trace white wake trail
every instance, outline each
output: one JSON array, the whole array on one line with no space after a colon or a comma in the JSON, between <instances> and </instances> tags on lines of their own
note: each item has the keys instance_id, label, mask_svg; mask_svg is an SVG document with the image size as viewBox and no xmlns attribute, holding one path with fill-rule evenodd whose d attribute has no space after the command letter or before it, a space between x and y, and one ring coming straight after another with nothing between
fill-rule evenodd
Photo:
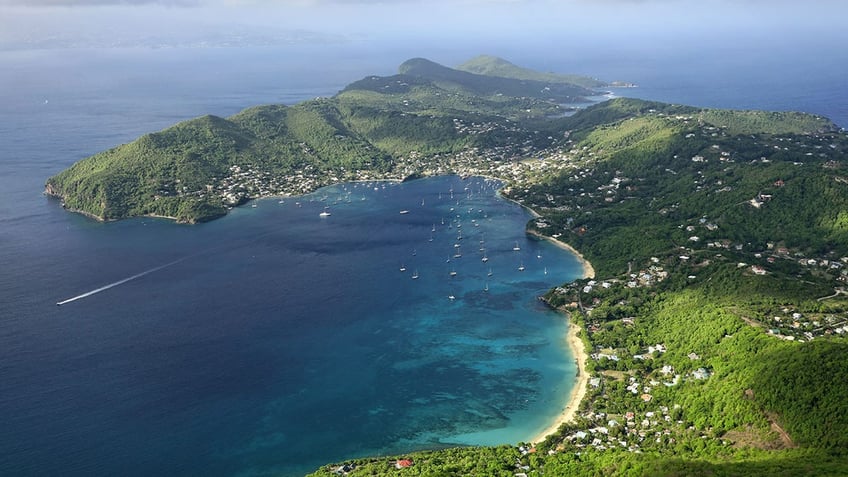
<instances>
[{"instance_id":1,"label":"white wake trail","mask_svg":"<svg viewBox=\"0 0 848 477\"><path fill-rule=\"evenodd\" d=\"M185 257L153 268L104 286L56 303L59 306L81 299L85 298L136 279L186 260L188 257Z\"/></svg>"}]
</instances>

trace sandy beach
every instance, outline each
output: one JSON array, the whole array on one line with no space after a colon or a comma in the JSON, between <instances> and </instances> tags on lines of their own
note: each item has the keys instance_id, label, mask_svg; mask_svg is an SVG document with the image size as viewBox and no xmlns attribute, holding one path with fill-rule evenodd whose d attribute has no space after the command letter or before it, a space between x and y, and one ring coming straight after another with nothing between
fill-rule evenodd
<instances>
[{"instance_id":1,"label":"sandy beach","mask_svg":"<svg viewBox=\"0 0 848 477\"><path fill-rule=\"evenodd\" d=\"M536 443L542 442L548 436L556 432L562 424L573 420L576 416L580 404L586 395L589 377L586 371L586 364L588 357L584 344L579 336L580 327L570 322L566 340L566 344L574 355L577 366L576 380L562 413L547 427L529 442ZM574 248L568 244L548 236L542 235L535 231L526 231L537 238L546 239L558 247L568 251L577 257L582 267L582 278L595 278L595 271L591 263L587 260ZM536 217L540 215L529 209Z\"/></svg>"},{"instance_id":2,"label":"sandy beach","mask_svg":"<svg viewBox=\"0 0 848 477\"><path fill-rule=\"evenodd\" d=\"M588 358L584 345L579 336L580 327L570 322L568 333L566 339L567 344L572 351L574 355L577 366L577 378L566 405L560 415L548 427L543 430L530 441L533 443L538 443L543 441L548 436L556 432L562 424L570 421L574 419L576 415L580 404L586 394L589 376L586 370L586 362Z\"/></svg>"},{"instance_id":3,"label":"sandy beach","mask_svg":"<svg viewBox=\"0 0 848 477\"><path fill-rule=\"evenodd\" d=\"M576 256L581 264L583 271L581 278L595 278L595 272L590 262L583 257L578 251L568 244L555 239L551 237L540 234L534 231L528 231L529 234L539 238L544 239L549 241L558 247L566 250Z\"/></svg>"}]
</instances>

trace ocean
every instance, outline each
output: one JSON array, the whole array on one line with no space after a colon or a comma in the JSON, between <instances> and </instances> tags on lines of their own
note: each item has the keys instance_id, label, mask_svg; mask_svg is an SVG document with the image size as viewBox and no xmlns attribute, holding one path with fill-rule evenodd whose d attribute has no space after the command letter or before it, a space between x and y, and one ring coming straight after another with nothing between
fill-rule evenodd
<instances>
[{"instance_id":1,"label":"ocean","mask_svg":"<svg viewBox=\"0 0 848 477\"><path fill-rule=\"evenodd\" d=\"M496 196L498 183L481 178L442 177L400 184L385 182L339 184L303 197L255 201L212 223L190 226L146 218L103 224L66 211L42 193L45 179L89 155L200 114L230 115L255 104L287 103L334 94L347 83L370 74L389 74L408 56L295 47L253 49L0 51L0 276L0 475L300 475L322 464L358 456L391 454L454 445L514 443L534 436L561 411L576 374L572 355L563 344L568 321L535 299L548 289L578 277L582 269L574 255L523 234L529 212ZM811 76L792 61L781 81L757 82L758 66L740 62L729 76L701 61L657 57L614 61L599 54L542 59L538 54L509 60L546 70L574 71L640 85L614 93L703 106L802 110L828 116L842 126L848 125L841 61L817 66L822 74ZM435 61L458 64L458 51ZM59 307L56 302L87 295Z\"/></svg>"}]
</instances>

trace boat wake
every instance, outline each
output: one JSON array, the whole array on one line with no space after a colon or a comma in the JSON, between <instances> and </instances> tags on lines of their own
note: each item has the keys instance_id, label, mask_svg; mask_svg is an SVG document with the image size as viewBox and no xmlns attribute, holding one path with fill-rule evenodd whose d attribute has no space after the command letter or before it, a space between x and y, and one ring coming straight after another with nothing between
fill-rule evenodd
<instances>
[{"instance_id":1,"label":"boat wake","mask_svg":"<svg viewBox=\"0 0 848 477\"><path fill-rule=\"evenodd\" d=\"M137 279L149 274L171 266L190 258L191 257L184 257L179 259L156 267L131 276L123 279L98 288L62 301L56 303L57 306L61 306L71 302L85 298L136 279Z\"/></svg>"}]
</instances>

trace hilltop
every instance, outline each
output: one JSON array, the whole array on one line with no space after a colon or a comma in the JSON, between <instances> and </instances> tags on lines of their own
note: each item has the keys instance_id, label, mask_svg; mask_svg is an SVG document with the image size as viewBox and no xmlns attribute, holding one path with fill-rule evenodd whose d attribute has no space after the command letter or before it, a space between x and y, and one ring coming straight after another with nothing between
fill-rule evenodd
<instances>
[{"instance_id":1,"label":"hilltop","mask_svg":"<svg viewBox=\"0 0 848 477\"><path fill-rule=\"evenodd\" d=\"M611 84L597 79L581 75L541 72L518 66L502 58L486 55L481 55L466 61L455 68L459 70L483 75L526 80L574 85L589 89L608 88Z\"/></svg>"}]
</instances>

